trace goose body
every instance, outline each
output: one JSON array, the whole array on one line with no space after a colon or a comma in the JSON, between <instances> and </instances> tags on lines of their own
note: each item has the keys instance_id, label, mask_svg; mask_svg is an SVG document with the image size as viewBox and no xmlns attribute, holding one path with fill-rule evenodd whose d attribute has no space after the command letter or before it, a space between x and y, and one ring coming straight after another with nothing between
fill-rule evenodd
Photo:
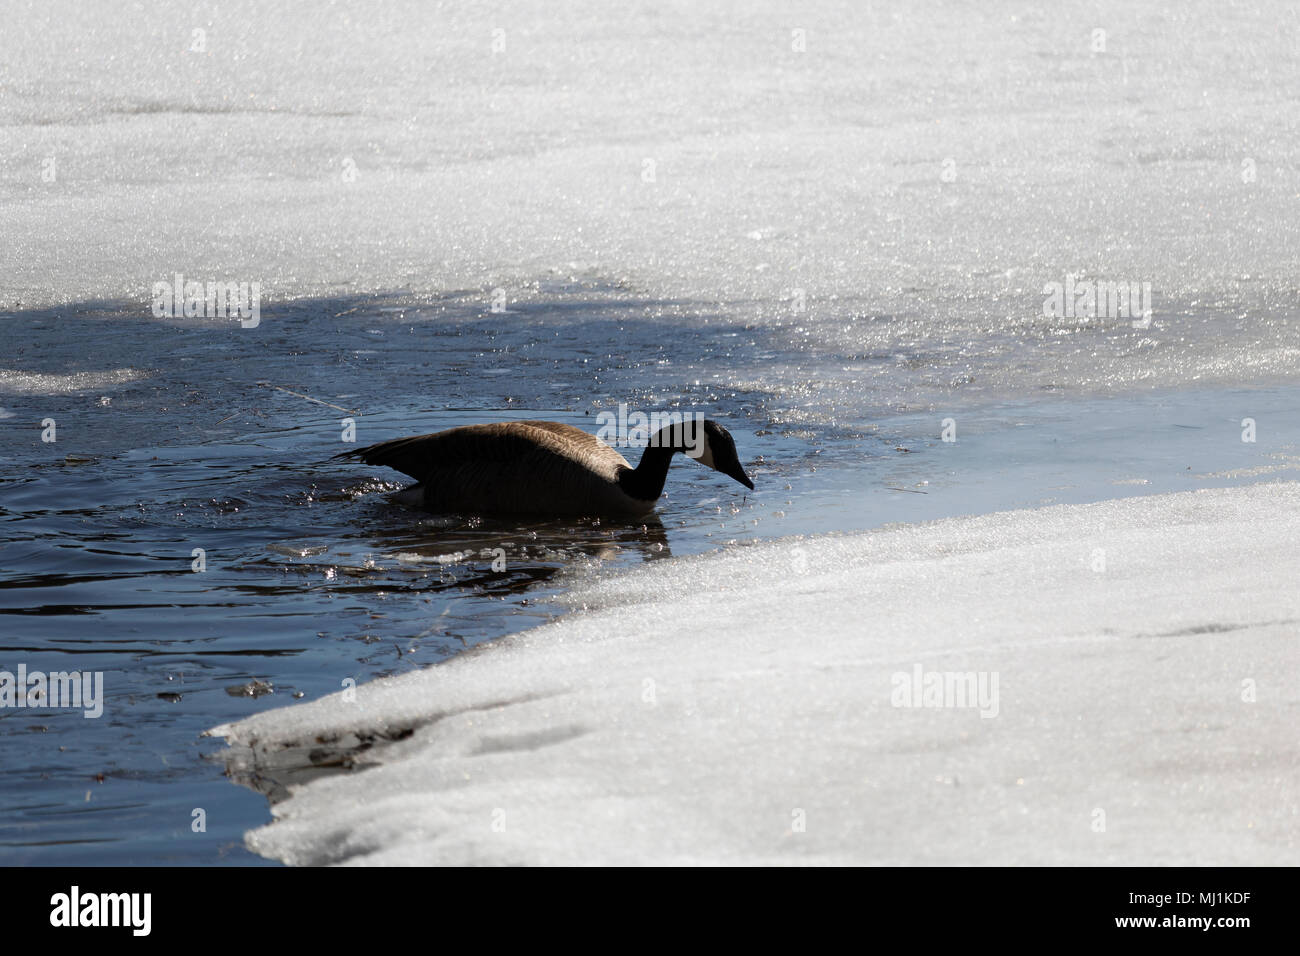
<instances>
[{"instance_id":1,"label":"goose body","mask_svg":"<svg viewBox=\"0 0 1300 956\"><path fill-rule=\"evenodd\" d=\"M739 461L730 434L713 421L670 425L653 435L636 469L617 451L579 428L555 422L527 421L463 426L436 433L386 441L337 456L390 467L416 479L417 484L401 493L400 499L438 512L501 515L605 516L635 518L651 512L660 496L672 456L679 450L753 488Z\"/></svg>"}]
</instances>

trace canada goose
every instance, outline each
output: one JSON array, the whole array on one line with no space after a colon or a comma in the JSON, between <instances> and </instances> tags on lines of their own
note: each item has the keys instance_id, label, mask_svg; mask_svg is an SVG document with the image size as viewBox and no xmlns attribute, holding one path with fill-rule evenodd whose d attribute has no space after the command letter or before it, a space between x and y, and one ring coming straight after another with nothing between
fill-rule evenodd
<instances>
[{"instance_id":1,"label":"canada goose","mask_svg":"<svg viewBox=\"0 0 1300 956\"><path fill-rule=\"evenodd\" d=\"M484 514L541 514L561 516L584 515L634 517L650 512L661 495L672 456L680 451L754 489L740 462L731 436L725 428L710 420L692 420L663 427L652 438L635 470L622 455L592 435L568 425L540 420L463 426L432 434L382 442L335 456L390 467L416 479L417 484L400 493L399 500L442 512Z\"/></svg>"}]
</instances>

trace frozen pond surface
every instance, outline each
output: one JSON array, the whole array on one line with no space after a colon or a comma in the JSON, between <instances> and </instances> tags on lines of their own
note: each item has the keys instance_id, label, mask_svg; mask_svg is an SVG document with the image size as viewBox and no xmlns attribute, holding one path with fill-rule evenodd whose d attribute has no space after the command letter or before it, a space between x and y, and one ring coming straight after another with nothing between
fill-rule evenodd
<instances>
[{"instance_id":1,"label":"frozen pond surface","mask_svg":"<svg viewBox=\"0 0 1300 956\"><path fill-rule=\"evenodd\" d=\"M108 703L99 721L60 711L0 712L8 784L0 798L0 861L51 863L256 862L241 837L269 819L263 796L228 784L199 731L255 712L443 661L469 646L553 620L588 577L759 541L1008 509L1292 479L1300 446L1297 171L1300 19L1286 4L1170 5L1136 11L1117 1L1043 13L1018 5L812 3L796 13L771 2L700 11L692 4L390 4L222 3L218 9L15 2L0 33L0 466L0 668L103 670ZM673 468L657 526L503 526L414 514L385 504L396 474L329 461L351 416L361 443L476 421L546 418L586 426L622 402L634 409L700 411L727 423L758 486L754 494L686 462ZM190 280L260 284L261 322L153 316L152 287L179 274ZM1044 316L1044 300L1072 279L1150 286L1151 323L1120 316ZM206 810L207 831L191 831L193 809ZM274 694L232 696L258 680Z\"/></svg>"},{"instance_id":2,"label":"frozen pond surface","mask_svg":"<svg viewBox=\"0 0 1300 956\"><path fill-rule=\"evenodd\" d=\"M296 864L1072 864L1287 865L1298 840L1294 682L1300 602L1294 588L1300 483L1288 482L984 515L857 535L817 537L798 549L771 543L654 566L578 588L571 597L589 610L429 670L256 717L229 729L235 777L280 799L279 785L303 782L284 770L361 742L360 772L308 782L274 807L277 822L250 835L256 851Z\"/></svg>"}]
</instances>

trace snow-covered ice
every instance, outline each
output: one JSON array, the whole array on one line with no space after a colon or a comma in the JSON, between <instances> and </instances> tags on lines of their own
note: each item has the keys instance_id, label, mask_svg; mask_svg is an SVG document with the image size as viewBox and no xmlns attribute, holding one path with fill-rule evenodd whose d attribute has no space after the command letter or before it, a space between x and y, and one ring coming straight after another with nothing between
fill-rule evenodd
<instances>
[{"instance_id":1,"label":"snow-covered ice","mask_svg":"<svg viewBox=\"0 0 1300 956\"><path fill-rule=\"evenodd\" d=\"M122 301L147 314L152 283L173 277L261 282L265 336L275 335L277 309L300 299L399 291L425 303L455 295L483 310L498 287L509 302L554 307L563 290L630 298L668 325L733 320L779 330L778 344L805 354L831 348L847 358L825 363L770 358L761 374L718 369L733 385L781 385L787 394L883 404L951 390L1115 389L1250 380L1291 373L1300 359L1300 326L1290 321L1299 248L1294 169L1300 18L1289 4L1172 3L1139 9L1124 0L1033 7L940 2L694 3L519 3L347 5L235 0L215 6L15 2L0 53L0 217L6 308ZM1068 276L1152 284L1155 326L1045 321L1043 287Z\"/></svg>"},{"instance_id":2,"label":"snow-covered ice","mask_svg":"<svg viewBox=\"0 0 1300 956\"><path fill-rule=\"evenodd\" d=\"M582 582L571 595L586 610L425 670L225 726L235 775L275 776L290 754L379 740L360 757L369 769L316 779L274 806L275 822L248 835L255 851L295 864L838 863L905 864L1294 864L1300 835L1299 671L1300 483L1275 483L952 519L867 533L773 542ZM920 675L975 674L990 693L983 706L909 707L899 693Z\"/></svg>"},{"instance_id":3,"label":"snow-covered ice","mask_svg":"<svg viewBox=\"0 0 1300 956\"><path fill-rule=\"evenodd\" d=\"M1300 13L1285 2L973 4L950 0L520 2L225 0L219 5L9 0L0 34L0 415L16 428L57 418L60 440L107 463L27 485L23 561L91 587L104 555L71 566L66 545L113 523L50 508L49 501L147 502L179 523L162 537L119 515L141 553L131 575L191 551L191 489L254 518L219 516L233 591L208 591L213 607L242 607L262 581L264 538L328 534L331 554L369 519L281 510L316 479L308 433L336 438L334 408L363 409L367 427L432 426L440 413L556 416L620 404L699 408L745 425L780 483L760 484L764 534L855 527L1092 495L1098 480L1163 491L1204 477L1235 481L1295 466L1290 396L1249 390L1293 381L1299 363L1297 166ZM415 733L363 752L382 767L314 782L274 807L280 821L251 837L259 851L291 861L1288 861L1294 858L1294 485L1059 508L742 549L576 586L573 599L595 609L420 674L237 724L235 742L259 739L265 760L329 755L368 727ZM258 284L266 307L258 329L153 315L150 289L176 276ZM915 668L998 675L999 714L892 707L890 677ZM1074 277L1151 285L1153 323L1045 317L1044 289ZM101 637L159 640L191 606L112 596ZM237 677L306 682L357 662L320 644ZM271 612L212 625L230 645L288 647L293 617ZM26 750L31 790L13 789L19 810L55 805L42 788L53 734ZM83 824L75 845L43 815L38 852L91 852L104 824ZM133 708L153 699L147 647L118 686ZM165 751L158 724L124 779L151 782ZM191 689L181 714L201 727L233 719ZM694 548L674 504L663 509L674 554ZM226 430L258 446L159 444ZM25 616L55 643L82 632L52 616ZM268 488L262 442L295 457ZM931 453L944 415L960 421L961 444ZM83 763L55 781L80 802ZM1237 438L1247 416L1261 425L1259 448ZM320 398L324 429L294 395ZM1114 403L1094 416L1064 402ZM1029 466L990 468L1001 454Z\"/></svg>"}]
</instances>

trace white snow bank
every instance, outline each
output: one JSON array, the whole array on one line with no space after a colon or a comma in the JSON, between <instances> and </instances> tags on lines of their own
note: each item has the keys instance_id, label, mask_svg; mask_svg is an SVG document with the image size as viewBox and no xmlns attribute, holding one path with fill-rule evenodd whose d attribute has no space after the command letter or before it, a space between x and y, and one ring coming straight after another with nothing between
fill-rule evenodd
<instances>
[{"instance_id":1,"label":"white snow bank","mask_svg":"<svg viewBox=\"0 0 1300 956\"><path fill-rule=\"evenodd\" d=\"M349 733L415 733L367 752L379 766L310 782L273 808L277 820L247 837L254 851L291 863L442 864L478 863L1295 864L1299 839L1297 719L1300 715L1300 483L1279 483L996 514L672 561L580 587L575 597L592 609L472 652L436 668L356 688L355 703L341 696L265 713L213 732L229 737L235 769L266 768L287 745L311 747ZM975 672L996 695L996 707L900 707L895 674L932 673Z\"/></svg>"}]
</instances>

